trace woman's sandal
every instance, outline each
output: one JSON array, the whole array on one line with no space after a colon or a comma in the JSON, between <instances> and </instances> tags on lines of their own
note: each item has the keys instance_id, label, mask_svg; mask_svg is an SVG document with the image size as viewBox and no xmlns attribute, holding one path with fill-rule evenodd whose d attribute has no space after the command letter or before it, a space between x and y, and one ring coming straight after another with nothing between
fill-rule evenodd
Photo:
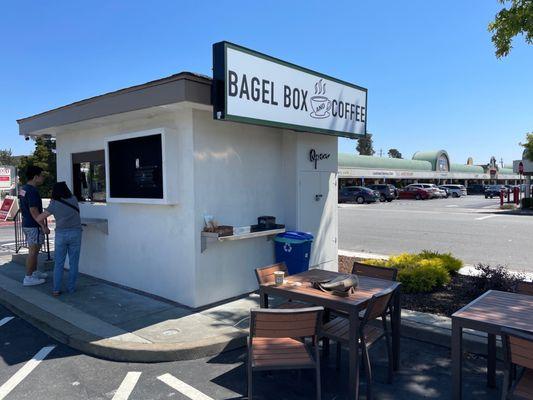
<instances>
[{"instance_id":1,"label":"woman's sandal","mask_svg":"<svg viewBox=\"0 0 533 400\"><path fill-rule=\"evenodd\" d=\"M52 296L57 297L61 295L61 291L53 291L52 294Z\"/></svg>"}]
</instances>

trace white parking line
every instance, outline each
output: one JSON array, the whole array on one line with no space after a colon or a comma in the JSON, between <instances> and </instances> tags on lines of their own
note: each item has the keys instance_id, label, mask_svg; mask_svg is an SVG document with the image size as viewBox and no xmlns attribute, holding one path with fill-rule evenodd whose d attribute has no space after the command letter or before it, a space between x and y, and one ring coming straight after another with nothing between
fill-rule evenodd
<instances>
[{"instance_id":1,"label":"white parking line","mask_svg":"<svg viewBox=\"0 0 533 400\"><path fill-rule=\"evenodd\" d=\"M167 373L156 378L158 379L174 389L184 395L193 400L213 400L212 398L204 394L193 387L178 379L172 375Z\"/></svg>"},{"instance_id":2,"label":"white parking line","mask_svg":"<svg viewBox=\"0 0 533 400\"><path fill-rule=\"evenodd\" d=\"M7 323L13 319L15 318L13 317L6 317L0 320L0 326L1 326Z\"/></svg>"},{"instance_id":3,"label":"white parking line","mask_svg":"<svg viewBox=\"0 0 533 400\"><path fill-rule=\"evenodd\" d=\"M126 376L112 398L112 400L127 400L137 383L139 378L140 378L141 372L128 372Z\"/></svg>"},{"instance_id":4,"label":"white parking line","mask_svg":"<svg viewBox=\"0 0 533 400\"><path fill-rule=\"evenodd\" d=\"M496 217L496 215L489 215L487 216L476 218L476 220L484 220L490 218Z\"/></svg>"},{"instance_id":5,"label":"white parking line","mask_svg":"<svg viewBox=\"0 0 533 400\"><path fill-rule=\"evenodd\" d=\"M48 356L48 355L56 346L52 345L52 346L43 347L37 354L22 367L6 382L0 387L0 400L2 400L23 380L38 366L40 362Z\"/></svg>"}]
</instances>

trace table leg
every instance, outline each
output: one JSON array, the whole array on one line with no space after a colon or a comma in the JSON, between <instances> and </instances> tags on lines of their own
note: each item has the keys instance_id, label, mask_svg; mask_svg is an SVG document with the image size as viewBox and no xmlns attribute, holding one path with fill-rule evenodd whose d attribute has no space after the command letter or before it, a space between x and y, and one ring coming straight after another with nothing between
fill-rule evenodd
<instances>
[{"instance_id":1,"label":"table leg","mask_svg":"<svg viewBox=\"0 0 533 400\"><path fill-rule=\"evenodd\" d=\"M452 400L460 400L462 396L462 327L459 321L452 317L452 341L451 345L452 371Z\"/></svg>"},{"instance_id":2,"label":"table leg","mask_svg":"<svg viewBox=\"0 0 533 400\"><path fill-rule=\"evenodd\" d=\"M400 298L401 294L399 289L397 289L393 299L393 313L391 323L392 337L393 359L393 367L394 371L398 371L400 366L400 349L401 327L401 300Z\"/></svg>"},{"instance_id":3,"label":"table leg","mask_svg":"<svg viewBox=\"0 0 533 400\"><path fill-rule=\"evenodd\" d=\"M492 388L496 387L496 334L488 334L487 360L487 383L488 387Z\"/></svg>"},{"instance_id":4,"label":"table leg","mask_svg":"<svg viewBox=\"0 0 533 400\"><path fill-rule=\"evenodd\" d=\"M359 342L358 338L359 328L359 317L358 312L352 311L349 316L350 325L349 330L349 386L348 391L350 400L358 400L359 392Z\"/></svg>"},{"instance_id":5,"label":"table leg","mask_svg":"<svg viewBox=\"0 0 533 400\"><path fill-rule=\"evenodd\" d=\"M260 307L263 308L268 308L269 304L268 303L268 294L264 292L262 288L261 287L259 292L260 298Z\"/></svg>"}]
</instances>

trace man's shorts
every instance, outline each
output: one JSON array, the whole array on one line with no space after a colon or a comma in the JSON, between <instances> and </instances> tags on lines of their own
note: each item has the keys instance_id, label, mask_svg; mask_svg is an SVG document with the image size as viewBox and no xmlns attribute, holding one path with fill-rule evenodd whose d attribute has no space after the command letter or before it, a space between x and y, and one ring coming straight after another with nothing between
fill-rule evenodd
<instances>
[{"instance_id":1,"label":"man's shorts","mask_svg":"<svg viewBox=\"0 0 533 400\"><path fill-rule=\"evenodd\" d=\"M23 231L25 235L28 246L36 245L41 246L44 244L44 234L40 228L30 227L23 227Z\"/></svg>"}]
</instances>

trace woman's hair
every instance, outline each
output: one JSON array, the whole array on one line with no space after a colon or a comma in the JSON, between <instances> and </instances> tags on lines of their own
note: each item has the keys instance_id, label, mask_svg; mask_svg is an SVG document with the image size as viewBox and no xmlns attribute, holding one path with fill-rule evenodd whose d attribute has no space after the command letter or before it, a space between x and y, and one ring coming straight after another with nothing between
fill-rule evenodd
<instances>
[{"instance_id":1,"label":"woman's hair","mask_svg":"<svg viewBox=\"0 0 533 400\"><path fill-rule=\"evenodd\" d=\"M55 200L66 199L72 197L72 193L68 187L66 183L67 182L61 181L63 182L58 182L53 186L52 191L51 198Z\"/></svg>"}]
</instances>

